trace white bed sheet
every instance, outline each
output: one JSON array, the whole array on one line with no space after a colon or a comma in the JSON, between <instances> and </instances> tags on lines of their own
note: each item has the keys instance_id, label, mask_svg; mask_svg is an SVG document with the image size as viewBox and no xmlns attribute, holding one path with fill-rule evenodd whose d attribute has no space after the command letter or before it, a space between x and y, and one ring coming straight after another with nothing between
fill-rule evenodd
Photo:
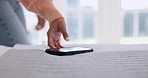
<instances>
[{"instance_id":1,"label":"white bed sheet","mask_svg":"<svg viewBox=\"0 0 148 78\"><path fill-rule=\"evenodd\" d=\"M17 45L11 50L7 51L4 55L0 57L0 76L3 78L148 78L148 50L147 45L80 45L79 46L83 46L90 47L94 48L94 52L90 53L83 54L71 56L62 56L64 57L50 55L44 52L46 48L46 46L43 47L26 45ZM78 46L78 45L67 45L70 46Z\"/></svg>"},{"instance_id":2,"label":"white bed sheet","mask_svg":"<svg viewBox=\"0 0 148 78\"><path fill-rule=\"evenodd\" d=\"M6 46L0 45L0 57L2 55L7 51L11 49L12 49L12 47L8 47Z\"/></svg>"}]
</instances>

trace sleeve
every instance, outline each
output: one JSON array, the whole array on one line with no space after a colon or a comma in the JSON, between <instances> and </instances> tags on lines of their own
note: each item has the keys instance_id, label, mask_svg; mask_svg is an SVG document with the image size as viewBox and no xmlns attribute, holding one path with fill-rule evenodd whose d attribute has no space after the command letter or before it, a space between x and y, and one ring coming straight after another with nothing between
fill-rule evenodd
<instances>
[{"instance_id":1,"label":"sleeve","mask_svg":"<svg viewBox=\"0 0 148 78\"><path fill-rule=\"evenodd\" d=\"M30 11L31 11L46 19L50 22L48 23L51 23L55 20L59 18L62 18L62 16L58 10L56 9L51 0L20 0L20 1L26 8L27 9Z\"/></svg>"}]
</instances>

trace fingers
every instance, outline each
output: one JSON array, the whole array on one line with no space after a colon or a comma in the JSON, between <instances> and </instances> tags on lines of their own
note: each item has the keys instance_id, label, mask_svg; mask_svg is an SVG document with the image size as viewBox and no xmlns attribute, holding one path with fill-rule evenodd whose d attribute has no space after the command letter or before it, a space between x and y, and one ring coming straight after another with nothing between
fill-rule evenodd
<instances>
[{"instance_id":1,"label":"fingers","mask_svg":"<svg viewBox=\"0 0 148 78\"><path fill-rule=\"evenodd\" d=\"M55 42L55 43L56 48L60 49L58 48L62 48L64 47L60 44L59 40L58 42Z\"/></svg>"},{"instance_id":2,"label":"fingers","mask_svg":"<svg viewBox=\"0 0 148 78\"><path fill-rule=\"evenodd\" d=\"M53 49L56 49L57 48L54 43L53 39L49 36L48 37L48 46Z\"/></svg>"},{"instance_id":3,"label":"fingers","mask_svg":"<svg viewBox=\"0 0 148 78\"><path fill-rule=\"evenodd\" d=\"M38 18L38 23L36 27L36 30L40 30L44 28L45 24L45 19L39 16L37 16Z\"/></svg>"},{"instance_id":4,"label":"fingers","mask_svg":"<svg viewBox=\"0 0 148 78\"><path fill-rule=\"evenodd\" d=\"M37 25L36 28L36 30L40 30L45 26L43 25Z\"/></svg>"},{"instance_id":5,"label":"fingers","mask_svg":"<svg viewBox=\"0 0 148 78\"><path fill-rule=\"evenodd\" d=\"M59 28L59 29L63 36L66 41L67 41L71 40L69 38L69 36L66 29L66 25L64 21L64 18L62 21L62 24L58 24L60 25Z\"/></svg>"},{"instance_id":6,"label":"fingers","mask_svg":"<svg viewBox=\"0 0 148 78\"><path fill-rule=\"evenodd\" d=\"M51 23L50 28L47 34L48 36L48 44L50 48L55 48L53 49L57 48L61 48L64 47L60 44L61 34L62 34L65 40L68 41L69 41L69 37L67 31L66 30L66 26L63 18L60 18Z\"/></svg>"},{"instance_id":7,"label":"fingers","mask_svg":"<svg viewBox=\"0 0 148 78\"><path fill-rule=\"evenodd\" d=\"M51 40L49 41L48 42L48 46L53 49L56 49L63 48L63 47L58 40L57 42L52 40Z\"/></svg>"},{"instance_id":8,"label":"fingers","mask_svg":"<svg viewBox=\"0 0 148 78\"><path fill-rule=\"evenodd\" d=\"M50 28L47 33L48 41L48 46L53 49L56 49L56 46L55 46L53 38L54 34L53 33L54 31Z\"/></svg>"},{"instance_id":9,"label":"fingers","mask_svg":"<svg viewBox=\"0 0 148 78\"><path fill-rule=\"evenodd\" d=\"M48 46L53 49L56 49L63 48L63 47L58 40L58 42L55 41L55 43L53 40L49 40L48 42Z\"/></svg>"},{"instance_id":10,"label":"fingers","mask_svg":"<svg viewBox=\"0 0 148 78\"><path fill-rule=\"evenodd\" d=\"M68 41L70 40L68 34L66 30L66 28L61 28L61 30L60 30L65 40Z\"/></svg>"},{"instance_id":11,"label":"fingers","mask_svg":"<svg viewBox=\"0 0 148 78\"><path fill-rule=\"evenodd\" d=\"M57 48L62 48L63 47L60 43L61 36L61 32L59 32L58 30L54 32L54 38L53 36L54 43Z\"/></svg>"},{"instance_id":12,"label":"fingers","mask_svg":"<svg viewBox=\"0 0 148 78\"><path fill-rule=\"evenodd\" d=\"M64 47L60 44L60 40L61 34L60 32L55 32L54 30L50 29L49 30L47 33L48 39L48 46L53 49L57 49L62 48Z\"/></svg>"}]
</instances>

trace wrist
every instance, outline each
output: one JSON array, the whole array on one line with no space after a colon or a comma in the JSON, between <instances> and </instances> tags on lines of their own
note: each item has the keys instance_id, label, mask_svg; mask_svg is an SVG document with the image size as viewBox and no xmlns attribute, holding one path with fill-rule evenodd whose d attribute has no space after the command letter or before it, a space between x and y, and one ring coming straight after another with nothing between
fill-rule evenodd
<instances>
[{"instance_id":1,"label":"wrist","mask_svg":"<svg viewBox=\"0 0 148 78\"><path fill-rule=\"evenodd\" d=\"M34 12L45 19L49 21L49 23L50 23L56 19L63 17L62 16L58 10L56 9L51 0L32 0L34 1L28 0L21 0L24 4L26 8L30 11Z\"/></svg>"}]
</instances>

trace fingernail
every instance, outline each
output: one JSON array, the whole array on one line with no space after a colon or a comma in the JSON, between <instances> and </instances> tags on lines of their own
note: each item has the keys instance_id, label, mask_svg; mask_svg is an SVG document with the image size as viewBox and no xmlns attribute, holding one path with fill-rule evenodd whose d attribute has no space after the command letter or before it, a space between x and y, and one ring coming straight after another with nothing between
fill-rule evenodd
<instances>
[{"instance_id":1,"label":"fingernail","mask_svg":"<svg viewBox=\"0 0 148 78\"><path fill-rule=\"evenodd\" d=\"M65 39L66 41L70 41L69 37L66 37Z\"/></svg>"}]
</instances>

